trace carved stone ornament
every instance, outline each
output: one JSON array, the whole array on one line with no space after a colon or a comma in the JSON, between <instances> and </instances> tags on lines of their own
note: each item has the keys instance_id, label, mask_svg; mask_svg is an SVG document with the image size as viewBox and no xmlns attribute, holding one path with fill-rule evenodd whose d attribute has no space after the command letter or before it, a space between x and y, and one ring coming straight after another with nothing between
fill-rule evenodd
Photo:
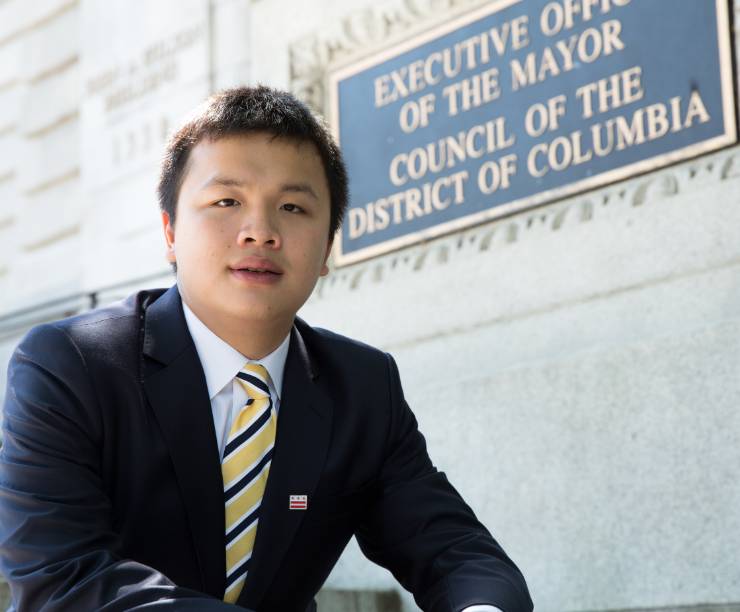
<instances>
[{"instance_id":1,"label":"carved stone ornament","mask_svg":"<svg viewBox=\"0 0 740 612\"><path fill-rule=\"evenodd\" d=\"M353 12L330 23L320 30L289 45L290 85L292 91L315 110L326 115L328 109L326 92L327 74L331 67L353 60L391 45L415 32L437 25L466 10L484 4L485 0L395 0L387 3L369 4L366 9Z\"/></svg>"},{"instance_id":2,"label":"carved stone ornament","mask_svg":"<svg viewBox=\"0 0 740 612\"><path fill-rule=\"evenodd\" d=\"M728 181L737 181L740 176L740 151L735 147L645 175L630 179L506 218L496 220L368 260L333 270L329 276L321 278L311 299L319 300L357 290L369 284L381 284L394 276L437 269L460 258L485 265L480 258L523 241L540 239L543 232L566 232L607 215L612 218L633 218L640 208L655 205L684 193L697 192L697 197L706 186Z\"/></svg>"}]
</instances>

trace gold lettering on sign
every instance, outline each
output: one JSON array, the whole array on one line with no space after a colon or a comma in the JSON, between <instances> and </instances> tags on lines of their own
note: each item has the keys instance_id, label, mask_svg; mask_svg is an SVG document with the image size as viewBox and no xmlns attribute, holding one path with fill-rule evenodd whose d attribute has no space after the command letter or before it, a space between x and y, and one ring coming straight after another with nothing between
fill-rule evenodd
<instances>
[{"instance_id":1,"label":"gold lettering on sign","mask_svg":"<svg viewBox=\"0 0 740 612\"><path fill-rule=\"evenodd\" d=\"M622 115L591 125L589 130L576 130L567 135L559 136L548 142L538 143L531 148L527 157L527 169L530 175L537 178L543 177L550 171L560 172L572 167L588 162L594 157L605 157L613 153L660 139L671 133L679 132L690 128L697 123L707 123L711 118L704 102L698 91L693 91L687 101L678 95L665 102L656 103L637 109L629 116Z\"/></svg>"},{"instance_id":2,"label":"gold lettering on sign","mask_svg":"<svg viewBox=\"0 0 740 612\"><path fill-rule=\"evenodd\" d=\"M645 95L641 80L642 70L641 66L636 66L577 88L575 93L582 106L581 116L585 119L591 119L596 112L601 113L627 105L640 100Z\"/></svg>"},{"instance_id":3,"label":"gold lettering on sign","mask_svg":"<svg viewBox=\"0 0 740 612\"><path fill-rule=\"evenodd\" d=\"M446 86L442 92L448 103L448 116L455 116L460 112L479 107L499 98L501 94L501 88L499 84L499 69L495 67L486 70L481 73Z\"/></svg>"},{"instance_id":4,"label":"gold lettering on sign","mask_svg":"<svg viewBox=\"0 0 740 612\"><path fill-rule=\"evenodd\" d=\"M410 152L396 154L389 165L389 179L394 186L402 186L410 180L422 180L429 172L434 173L453 168L469 159L478 159L485 155L511 147L515 142L514 135L508 132L505 117L499 117L482 124L476 125L467 130L462 130L454 136L447 136L421 147L414 148Z\"/></svg>"},{"instance_id":5,"label":"gold lettering on sign","mask_svg":"<svg viewBox=\"0 0 740 612\"><path fill-rule=\"evenodd\" d=\"M577 64L590 64L602 57L608 56L625 48L624 42L620 39L621 23L617 20L610 20L601 24L599 28L589 28L578 34L573 34L569 38L556 42L554 46L545 47L542 51L528 53L523 60L515 58L510 63L512 92L573 70Z\"/></svg>"},{"instance_id":6,"label":"gold lettering on sign","mask_svg":"<svg viewBox=\"0 0 740 612\"><path fill-rule=\"evenodd\" d=\"M597 16L607 14L616 8L623 7L629 4L631 0L561 0L548 2L541 12L539 23L541 31L547 36L554 36L565 30L571 29L580 23L587 23Z\"/></svg>"},{"instance_id":7,"label":"gold lettering on sign","mask_svg":"<svg viewBox=\"0 0 740 612\"><path fill-rule=\"evenodd\" d=\"M462 170L425 183L418 187L414 187L379 199L364 206L349 209L348 228L350 239L355 239L365 234L369 234L386 229L392 225L397 225L447 209L451 204L460 205L465 201L464 188L469 176L468 171Z\"/></svg>"},{"instance_id":8,"label":"gold lettering on sign","mask_svg":"<svg viewBox=\"0 0 740 612\"><path fill-rule=\"evenodd\" d=\"M499 58L509 51L517 51L529 45L528 15L521 15L487 31L479 33L442 50L432 52L423 59L417 60L374 79L374 106L379 108L411 96L446 79L455 79L463 72L487 65L495 58Z\"/></svg>"}]
</instances>

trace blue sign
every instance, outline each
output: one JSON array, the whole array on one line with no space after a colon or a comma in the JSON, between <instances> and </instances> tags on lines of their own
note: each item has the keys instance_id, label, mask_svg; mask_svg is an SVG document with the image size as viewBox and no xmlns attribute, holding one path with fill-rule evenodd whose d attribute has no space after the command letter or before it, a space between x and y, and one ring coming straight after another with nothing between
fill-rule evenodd
<instances>
[{"instance_id":1,"label":"blue sign","mask_svg":"<svg viewBox=\"0 0 740 612\"><path fill-rule=\"evenodd\" d=\"M331 118L346 159L350 176L350 205L338 241L337 264L350 263L716 149L735 143L736 133L727 0L498 0L433 30L330 74Z\"/></svg>"}]
</instances>

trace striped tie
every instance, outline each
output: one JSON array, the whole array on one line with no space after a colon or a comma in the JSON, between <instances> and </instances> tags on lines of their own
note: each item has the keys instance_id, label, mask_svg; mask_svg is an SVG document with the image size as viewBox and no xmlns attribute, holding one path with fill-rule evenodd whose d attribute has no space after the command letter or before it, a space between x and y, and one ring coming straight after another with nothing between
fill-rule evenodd
<instances>
[{"instance_id":1,"label":"striped tie","mask_svg":"<svg viewBox=\"0 0 740 612\"><path fill-rule=\"evenodd\" d=\"M269 374L261 364L248 364L237 375L236 379L246 391L248 399L232 425L222 460L222 469L225 497L226 554L226 587L224 601L234 604L240 593L248 572L257 528L259 509L267 481L276 433L276 414L273 408L268 385Z\"/></svg>"}]
</instances>

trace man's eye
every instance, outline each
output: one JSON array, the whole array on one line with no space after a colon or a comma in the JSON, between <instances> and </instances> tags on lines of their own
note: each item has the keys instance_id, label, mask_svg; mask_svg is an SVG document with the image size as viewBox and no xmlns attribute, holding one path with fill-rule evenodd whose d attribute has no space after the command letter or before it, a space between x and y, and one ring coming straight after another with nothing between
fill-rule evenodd
<instances>
[{"instance_id":1,"label":"man's eye","mask_svg":"<svg viewBox=\"0 0 740 612\"><path fill-rule=\"evenodd\" d=\"M297 213L303 212L303 209L299 206L295 204L291 203L286 203L282 205L282 208L288 212Z\"/></svg>"},{"instance_id":2,"label":"man's eye","mask_svg":"<svg viewBox=\"0 0 740 612\"><path fill-rule=\"evenodd\" d=\"M234 199L230 198L224 198L214 203L215 206L224 208L229 207L235 206L239 204L239 202Z\"/></svg>"}]
</instances>

